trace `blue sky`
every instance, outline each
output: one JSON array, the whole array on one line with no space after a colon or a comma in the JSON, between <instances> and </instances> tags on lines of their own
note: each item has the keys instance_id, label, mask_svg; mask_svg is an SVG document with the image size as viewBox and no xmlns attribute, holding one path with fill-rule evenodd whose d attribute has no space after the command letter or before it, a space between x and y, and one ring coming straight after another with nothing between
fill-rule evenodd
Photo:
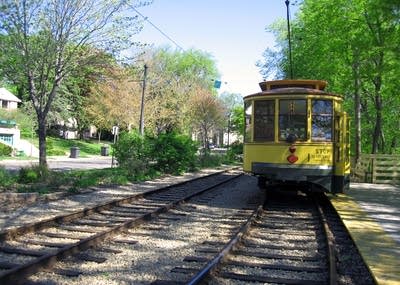
<instances>
[{"instance_id":1,"label":"blue sky","mask_svg":"<svg viewBox=\"0 0 400 285\"><path fill-rule=\"evenodd\" d=\"M226 91L243 95L254 93L260 90L258 84L263 79L255 65L256 61L262 59L262 53L268 47L273 47L275 43L273 35L265 31L265 27L269 25L279 18L286 18L286 7L285 0L178 0L154 0L151 5L136 9L184 49L194 48L211 54L216 61L218 69L221 75L220 81L224 82L218 92ZM139 41L160 46L176 46L146 21L145 22L144 29L136 36ZM292 18L294 6L290 6Z\"/></svg>"}]
</instances>

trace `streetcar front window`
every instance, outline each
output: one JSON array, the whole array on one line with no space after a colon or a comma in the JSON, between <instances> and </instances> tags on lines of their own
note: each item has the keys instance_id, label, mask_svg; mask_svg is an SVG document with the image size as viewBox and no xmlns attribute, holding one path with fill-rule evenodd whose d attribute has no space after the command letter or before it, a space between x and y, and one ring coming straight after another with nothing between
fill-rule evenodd
<instances>
[{"instance_id":1,"label":"streetcar front window","mask_svg":"<svg viewBox=\"0 0 400 285\"><path fill-rule=\"evenodd\" d=\"M332 130L333 114L333 110L332 101L328 100L312 100L312 141L325 142L332 142Z\"/></svg>"},{"instance_id":2,"label":"streetcar front window","mask_svg":"<svg viewBox=\"0 0 400 285\"><path fill-rule=\"evenodd\" d=\"M252 139L252 129L251 124L252 124L251 120L252 110L252 103L251 101L247 101L244 106L245 124L245 129L244 142L250 142Z\"/></svg>"},{"instance_id":3,"label":"streetcar front window","mask_svg":"<svg viewBox=\"0 0 400 285\"><path fill-rule=\"evenodd\" d=\"M306 140L307 136L307 101L304 99L292 100L288 100L280 100L279 107L279 139L289 141L302 140Z\"/></svg>"},{"instance_id":4,"label":"streetcar front window","mask_svg":"<svg viewBox=\"0 0 400 285\"><path fill-rule=\"evenodd\" d=\"M274 122L275 100L258 100L254 102L254 141L273 141L274 139L275 128L274 127L275 123Z\"/></svg>"}]
</instances>

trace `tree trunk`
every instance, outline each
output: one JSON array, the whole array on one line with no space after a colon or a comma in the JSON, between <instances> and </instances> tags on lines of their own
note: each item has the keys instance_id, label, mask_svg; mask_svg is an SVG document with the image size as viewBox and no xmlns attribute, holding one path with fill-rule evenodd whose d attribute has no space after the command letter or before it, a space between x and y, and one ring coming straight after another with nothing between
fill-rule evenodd
<instances>
[{"instance_id":1,"label":"tree trunk","mask_svg":"<svg viewBox=\"0 0 400 285\"><path fill-rule=\"evenodd\" d=\"M373 154L378 153L379 150L383 150L385 146L382 127L382 121L383 123L382 116L383 106L381 92L381 85L382 79L380 75L377 75L374 81L375 89L375 97L374 104L375 102L376 115L373 140L372 151Z\"/></svg>"},{"instance_id":2,"label":"tree trunk","mask_svg":"<svg viewBox=\"0 0 400 285\"><path fill-rule=\"evenodd\" d=\"M355 159L356 163L358 162L361 154L361 137L362 133L361 128L361 107L360 88L361 84L360 80L359 59L358 52L357 50L354 54L354 62L353 66L354 82L354 97L355 119Z\"/></svg>"},{"instance_id":3,"label":"tree trunk","mask_svg":"<svg viewBox=\"0 0 400 285\"><path fill-rule=\"evenodd\" d=\"M47 169L47 163L46 144L46 118L38 115L38 121L39 125L38 126L39 146L39 165L42 167L46 167Z\"/></svg>"}]
</instances>

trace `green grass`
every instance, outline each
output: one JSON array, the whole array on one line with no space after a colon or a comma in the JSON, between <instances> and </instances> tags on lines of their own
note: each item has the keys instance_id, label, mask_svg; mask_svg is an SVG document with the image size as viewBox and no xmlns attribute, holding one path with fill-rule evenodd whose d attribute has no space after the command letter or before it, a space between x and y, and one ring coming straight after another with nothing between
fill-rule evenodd
<instances>
[{"instance_id":1,"label":"green grass","mask_svg":"<svg viewBox=\"0 0 400 285\"><path fill-rule=\"evenodd\" d=\"M100 155L101 146L105 144L99 144L97 140L96 141L92 140L68 140L59 138L47 137L47 152L49 156L65 155L70 153L70 147L79 147L79 156L84 157L90 155Z\"/></svg>"},{"instance_id":2,"label":"green grass","mask_svg":"<svg viewBox=\"0 0 400 285\"><path fill-rule=\"evenodd\" d=\"M108 141L104 141L99 143L98 140L69 140L60 138L50 137L49 136L46 138L47 146L47 156L61 156L70 155L70 147L79 147L79 157L86 157L89 155L100 155L101 146L112 144ZM32 139L28 139L32 144L38 147L38 141L37 137Z\"/></svg>"},{"instance_id":3,"label":"green grass","mask_svg":"<svg viewBox=\"0 0 400 285\"><path fill-rule=\"evenodd\" d=\"M11 173L0 167L0 192L4 191L8 191L24 193L31 192L36 192L40 194L44 194L61 191L66 191L72 193L74 193L81 189L87 188L91 186L104 185L124 185L130 182L137 181L137 178L127 175L127 172L119 168L113 168L86 170L76 170L64 171L62 172L49 170L43 171L39 166L33 166L35 167L23 168L18 173Z\"/></svg>"}]
</instances>

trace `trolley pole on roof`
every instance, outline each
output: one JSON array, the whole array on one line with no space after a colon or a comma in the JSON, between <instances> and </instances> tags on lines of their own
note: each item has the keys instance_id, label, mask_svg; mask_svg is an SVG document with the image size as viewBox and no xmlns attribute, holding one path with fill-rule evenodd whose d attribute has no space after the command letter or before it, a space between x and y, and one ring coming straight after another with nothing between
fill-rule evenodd
<instances>
[{"instance_id":1,"label":"trolley pole on roof","mask_svg":"<svg viewBox=\"0 0 400 285\"><path fill-rule=\"evenodd\" d=\"M144 66L144 70L143 79L141 103L140 114L140 133L143 137L144 133L144 99L146 83L147 72L147 68L148 68L146 64Z\"/></svg>"},{"instance_id":2,"label":"trolley pole on roof","mask_svg":"<svg viewBox=\"0 0 400 285\"><path fill-rule=\"evenodd\" d=\"M285 2L287 9L287 22L288 36L288 40L289 58L289 63L290 79L293 79L293 72L292 59L291 42L290 26L289 9L289 0L286 0Z\"/></svg>"}]
</instances>

